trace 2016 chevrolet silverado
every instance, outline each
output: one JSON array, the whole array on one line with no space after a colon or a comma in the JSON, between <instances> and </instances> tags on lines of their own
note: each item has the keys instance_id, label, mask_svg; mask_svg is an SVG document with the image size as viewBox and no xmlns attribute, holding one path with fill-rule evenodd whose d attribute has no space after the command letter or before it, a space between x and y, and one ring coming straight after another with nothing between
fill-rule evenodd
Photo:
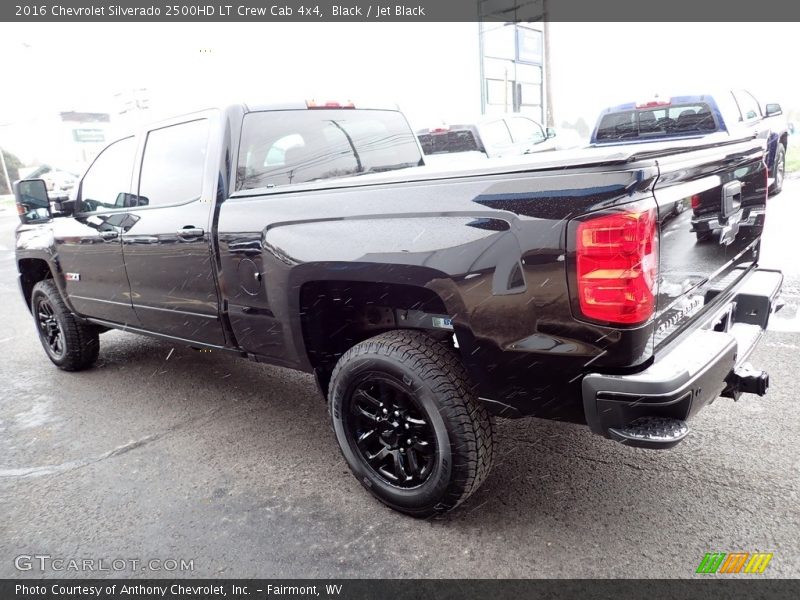
<instances>
[{"instance_id":1,"label":"2016 chevrolet silverado","mask_svg":"<svg viewBox=\"0 0 800 600\"><path fill-rule=\"evenodd\" d=\"M15 241L20 285L48 358L64 370L88 369L98 357L99 334L113 327L313 373L328 403L335 435L352 472L371 493L394 509L419 517L451 509L466 499L485 480L494 458L494 416L557 419L588 425L592 432L632 446L667 449L686 437L688 418L721 395L737 399L743 391L764 395L769 377L745 363L778 303L782 274L757 268L767 189L763 141L753 138L685 141L548 153L517 163L501 161L458 172L426 168L413 131L398 111L312 103L263 107L240 105L193 114L156 125L107 146L84 175L73 199L51 207L40 181L20 181L15 186L21 221ZM715 244L696 244L688 212L659 219L658 205L700 194L715 207L724 231Z\"/></svg>"}]
</instances>

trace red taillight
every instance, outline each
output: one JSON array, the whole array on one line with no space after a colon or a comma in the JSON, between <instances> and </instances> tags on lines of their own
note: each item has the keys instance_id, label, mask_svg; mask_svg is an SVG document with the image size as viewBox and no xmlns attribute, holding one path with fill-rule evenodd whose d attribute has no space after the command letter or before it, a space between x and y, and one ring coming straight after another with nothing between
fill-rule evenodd
<instances>
[{"instance_id":1,"label":"red taillight","mask_svg":"<svg viewBox=\"0 0 800 600\"><path fill-rule=\"evenodd\" d=\"M579 223L577 229L576 252L577 283L580 309L583 315L590 319L619 324L635 324L647 321L653 315L658 273L658 257L657 210L651 203L646 207L638 204L624 211L589 218Z\"/></svg>"},{"instance_id":2,"label":"red taillight","mask_svg":"<svg viewBox=\"0 0 800 600\"><path fill-rule=\"evenodd\" d=\"M671 99L669 98L665 99L657 97L646 100L638 102L635 105L637 109L642 108L651 108L656 107L667 106L671 105Z\"/></svg>"},{"instance_id":3,"label":"red taillight","mask_svg":"<svg viewBox=\"0 0 800 600\"><path fill-rule=\"evenodd\" d=\"M336 101L329 101L322 103L318 103L314 100L307 100L306 103L307 108L313 109L347 108L351 109L355 108L355 104L351 101L345 102L344 103Z\"/></svg>"},{"instance_id":4,"label":"red taillight","mask_svg":"<svg viewBox=\"0 0 800 600\"><path fill-rule=\"evenodd\" d=\"M701 202L701 196L698 194L696 194L691 196L691 207L692 209L696 209L700 206Z\"/></svg>"},{"instance_id":5,"label":"red taillight","mask_svg":"<svg viewBox=\"0 0 800 600\"><path fill-rule=\"evenodd\" d=\"M641 104L637 104L636 108L649 108L665 106L669 106L671 102L667 101L652 101Z\"/></svg>"}]
</instances>

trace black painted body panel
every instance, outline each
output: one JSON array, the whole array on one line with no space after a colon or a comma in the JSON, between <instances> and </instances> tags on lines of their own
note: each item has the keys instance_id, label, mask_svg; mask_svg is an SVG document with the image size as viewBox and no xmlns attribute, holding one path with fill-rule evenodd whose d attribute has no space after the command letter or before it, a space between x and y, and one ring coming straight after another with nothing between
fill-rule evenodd
<instances>
[{"instance_id":1,"label":"black painted body panel","mask_svg":"<svg viewBox=\"0 0 800 600\"><path fill-rule=\"evenodd\" d=\"M264 361L306 371L313 370L303 330L301 295L304 287L322 281L381 283L422 287L438 296L452 322L460 351L479 396L494 402L508 416L528 415L582 422L581 377L589 371L628 372L650 365L661 342L682 334L696 315L678 305L692 294L706 295L734 266L750 268L758 251L758 233L736 235L731 244L702 247L671 240L687 232L690 210L661 219L662 280L655 319L636 327L613 327L581 320L574 303L574 240L569 239L570 220L584 214L650 198L689 198L695 188L710 190L737 174L745 182L745 203L757 204L764 190L763 142L755 140L689 151L677 144L546 154L523 163L502 161L470 171L442 172L422 167L393 172L234 193L240 123L247 107L235 105L216 114L203 196L191 207L191 224L178 209L143 208L121 211L135 218L114 245L80 242L92 232L78 233L68 242L61 229L87 228L80 218L62 217L45 224L21 226L18 231L17 256L46 259L73 308L78 314L210 345L228 347ZM80 304L63 275L75 261L83 272L101 272L95 293L119 301L118 314ZM206 217L203 237L188 243L173 239L176 228L200 223ZM164 311L168 288L186 290L184 313ZM120 274L128 262L130 285Z\"/></svg>"}]
</instances>

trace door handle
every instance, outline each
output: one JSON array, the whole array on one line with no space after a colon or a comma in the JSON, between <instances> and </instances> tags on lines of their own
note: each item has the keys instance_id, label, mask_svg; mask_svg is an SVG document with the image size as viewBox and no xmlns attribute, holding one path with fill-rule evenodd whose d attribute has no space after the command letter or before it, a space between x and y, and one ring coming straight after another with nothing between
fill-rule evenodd
<instances>
[{"instance_id":1,"label":"door handle","mask_svg":"<svg viewBox=\"0 0 800 600\"><path fill-rule=\"evenodd\" d=\"M189 238L200 237L204 235L204 229L191 226L187 226L180 229L177 232L178 237L185 238Z\"/></svg>"},{"instance_id":2,"label":"door handle","mask_svg":"<svg viewBox=\"0 0 800 600\"><path fill-rule=\"evenodd\" d=\"M105 231L100 231L99 233L99 237L104 240L113 240L119 237L119 233L116 231L112 231L109 230Z\"/></svg>"}]
</instances>

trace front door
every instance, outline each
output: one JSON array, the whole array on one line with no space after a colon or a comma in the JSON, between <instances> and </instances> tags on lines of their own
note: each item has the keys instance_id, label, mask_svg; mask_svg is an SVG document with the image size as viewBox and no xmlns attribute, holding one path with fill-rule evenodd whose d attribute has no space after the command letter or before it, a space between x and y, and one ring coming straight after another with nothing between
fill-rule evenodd
<instances>
[{"instance_id":1,"label":"front door","mask_svg":"<svg viewBox=\"0 0 800 600\"><path fill-rule=\"evenodd\" d=\"M125 211L124 202L129 195L136 150L135 138L129 137L111 144L98 156L82 180L74 217L53 219L53 232L57 253L56 259L65 279L66 293L76 312L82 315L125 325L138 326L138 320L132 308L130 289L124 266L121 241L121 235L134 221Z\"/></svg>"}]
</instances>

